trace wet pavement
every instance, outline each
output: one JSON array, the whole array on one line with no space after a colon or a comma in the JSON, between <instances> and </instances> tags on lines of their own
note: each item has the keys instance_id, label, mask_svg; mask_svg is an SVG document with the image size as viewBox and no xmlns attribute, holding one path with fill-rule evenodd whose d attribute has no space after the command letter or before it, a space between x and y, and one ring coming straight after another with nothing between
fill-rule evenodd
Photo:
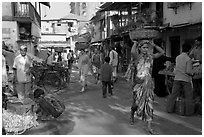
<instances>
[{"instance_id":1,"label":"wet pavement","mask_svg":"<svg viewBox=\"0 0 204 137\"><path fill-rule=\"evenodd\" d=\"M130 108L132 96L130 85L124 79L120 78L114 86L113 92L114 96L109 96L106 98L102 98L101 84L96 84L94 79L90 74L88 77L88 85L87 90L83 93L79 92L81 88L79 82L78 71L73 70L71 77L71 82L67 88L58 92L58 96L62 99L66 106L66 110L59 118L54 120L48 121L38 122L41 124L37 127L29 130L24 133L27 135L88 135L147 135L149 134L145 129L146 126L144 122L136 118L135 119L135 123L132 127L129 123ZM176 114L170 114L165 112L165 108L166 98L161 98L155 97L154 112L154 119L153 128L161 135L202 135L202 117L197 115L188 117L184 116L180 116Z\"/></svg>"}]
</instances>

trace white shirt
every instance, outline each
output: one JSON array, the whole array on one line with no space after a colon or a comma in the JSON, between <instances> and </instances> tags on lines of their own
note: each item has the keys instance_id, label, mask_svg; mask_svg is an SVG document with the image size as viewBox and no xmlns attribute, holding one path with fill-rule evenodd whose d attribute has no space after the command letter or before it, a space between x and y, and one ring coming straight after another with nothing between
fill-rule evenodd
<instances>
[{"instance_id":1,"label":"white shirt","mask_svg":"<svg viewBox=\"0 0 204 137\"><path fill-rule=\"evenodd\" d=\"M4 86L8 85L8 78L6 68L6 60L4 56L2 54L2 87L6 87Z\"/></svg>"},{"instance_id":2,"label":"white shirt","mask_svg":"<svg viewBox=\"0 0 204 137\"><path fill-rule=\"evenodd\" d=\"M118 53L116 51L112 50L110 52L109 58L110 56L110 64L113 66L117 66L118 64Z\"/></svg>"},{"instance_id":3,"label":"white shirt","mask_svg":"<svg viewBox=\"0 0 204 137\"><path fill-rule=\"evenodd\" d=\"M17 72L17 81L20 82L24 83L29 82L31 82L31 76L30 74L26 74L26 72L30 69L28 68L32 67L31 58L30 58L26 55L24 58L21 54L17 56L14 60L13 68L16 68Z\"/></svg>"}]
</instances>

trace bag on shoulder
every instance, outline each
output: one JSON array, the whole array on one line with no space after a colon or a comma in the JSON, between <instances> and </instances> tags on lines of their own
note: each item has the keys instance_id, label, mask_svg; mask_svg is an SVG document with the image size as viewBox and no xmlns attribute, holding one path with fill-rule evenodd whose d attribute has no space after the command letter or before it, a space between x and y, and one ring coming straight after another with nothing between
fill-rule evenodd
<instances>
[{"instance_id":1,"label":"bag on shoulder","mask_svg":"<svg viewBox=\"0 0 204 137\"><path fill-rule=\"evenodd\" d=\"M60 116L64 111L65 109L65 105L55 97L52 95L48 95L50 94L46 95L43 99L42 97L39 101L39 105L42 109L44 111L48 114L51 115L56 118Z\"/></svg>"}]
</instances>

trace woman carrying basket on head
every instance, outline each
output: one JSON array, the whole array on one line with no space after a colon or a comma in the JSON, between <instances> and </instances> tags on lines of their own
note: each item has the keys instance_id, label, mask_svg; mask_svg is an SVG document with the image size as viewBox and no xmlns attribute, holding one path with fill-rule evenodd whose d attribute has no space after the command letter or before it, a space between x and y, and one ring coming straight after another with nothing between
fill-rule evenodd
<instances>
[{"instance_id":1,"label":"woman carrying basket on head","mask_svg":"<svg viewBox=\"0 0 204 137\"><path fill-rule=\"evenodd\" d=\"M147 122L147 126L148 132L152 134L156 134L152 128L153 112L153 107L154 93L153 88L154 90L154 85L151 74L152 69L153 59L161 56L165 53L163 49L158 46L154 44L152 40L142 40L138 42L135 41L131 51L131 53L133 57L133 61L134 67L132 67L133 69L132 68L133 73L131 73L131 78L133 93L133 100L131 110L131 118L130 116L132 126L134 123L134 114L136 111L137 116L143 120ZM150 49L154 48L153 47L159 52L155 54L151 53Z\"/></svg>"}]
</instances>

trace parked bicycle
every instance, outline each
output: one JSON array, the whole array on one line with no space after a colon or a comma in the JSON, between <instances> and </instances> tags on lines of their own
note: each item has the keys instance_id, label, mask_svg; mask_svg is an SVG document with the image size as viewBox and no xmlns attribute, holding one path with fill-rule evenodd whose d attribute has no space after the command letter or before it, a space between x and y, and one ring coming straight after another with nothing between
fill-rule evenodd
<instances>
[{"instance_id":1,"label":"parked bicycle","mask_svg":"<svg viewBox=\"0 0 204 137\"><path fill-rule=\"evenodd\" d=\"M57 92L62 89L66 87L70 82L70 75L68 69L68 68L63 67L55 65L51 66L46 65L45 63L33 62L33 66L31 70L32 77L32 81L34 85L36 85L40 87L43 87L46 91L51 92Z\"/></svg>"}]
</instances>

